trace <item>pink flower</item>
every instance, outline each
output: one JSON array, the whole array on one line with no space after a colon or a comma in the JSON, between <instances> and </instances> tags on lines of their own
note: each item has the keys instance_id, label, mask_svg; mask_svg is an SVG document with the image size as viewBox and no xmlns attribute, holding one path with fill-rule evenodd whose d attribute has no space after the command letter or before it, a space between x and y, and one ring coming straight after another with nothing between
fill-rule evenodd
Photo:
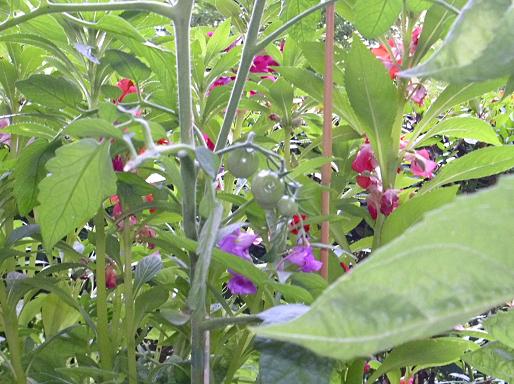
<instances>
[{"instance_id":1,"label":"pink flower","mask_svg":"<svg viewBox=\"0 0 514 384\"><path fill-rule=\"evenodd\" d=\"M415 152L414 154L410 153L405 156L406 160L411 161L411 171L414 175L425 178L432 178L434 175L433 171L437 168L437 163L431 160L429 152L425 148Z\"/></svg>"},{"instance_id":2,"label":"pink flower","mask_svg":"<svg viewBox=\"0 0 514 384\"><path fill-rule=\"evenodd\" d=\"M212 37L214 34L214 32L212 31L208 31L207 34L208 37Z\"/></svg>"},{"instance_id":3,"label":"pink flower","mask_svg":"<svg viewBox=\"0 0 514 384\"><path fill-rule=\"evenodd\" d=\"M419 84L409 83L407 90L408 95L410 95L410 99L416 103L420 106L422 106L424 102L424 100L427 95L427 89L421 84Z\"/></svg>"},{"instance_id":4,"label":"pink flower","mask_svg":"<svg viewBox=\"0 0 514 384\"><path fill-rule=\"evenodd\" d=\"M108 264L105 269L105 276L106 286L108 289L112 289L116 288L117 284L117 275L116 271L112 265L113 264Z\"/></svg>"},{"instance_id":5,"label":"pink flower","mask_svg":"<svg viewBox=\"0 0 514 384\"><path fill-rule=\"evenodd\" d=\"M319 271L322 267L322 262L315 259L311 245L300 245L293 248L291 252L286 258L290 262L300 267L303 272L312 272Z\"/></svg>"},{"instance_id":6,"label":"pink flower","mask_svg":"<svg viewBox=\"0 0 514 384\"><path fill-rule=\"evenodd\" d=\"M382 195L381 191L377 188L372 188L369 193L366 200L367 204L367 208L370 215L373 220L376 220L378 216L378 212L380 208L381 201Z\"/></svg>"},{"instance_id":7,"label":"pink flower","mask_svg":"<svg viewBox=\"0 0 514 384\"><path fill-rule=\"evenodd\" d=\"M137 93L137 89L135 85L132 80L128 79L121 79L117 84L118 88L122 91L122 95L118 98L117 102L122 102L127 95Z\"/></svg>"},{"instance_id":8,"label":"pink flower","mask_svg":"<svg viewBox=\"0 0 514 384\"><path fill-rule=\"evenodd\" d=\"M278 64L271 56L267 55L262 55L258 56L255 56L253 63L250 69L250 72L255 73L267 73L274 72L274 70L269 67L275 66L279 66L279 62Z\"/></svg>"},{"instance_id":9,"label":"pink flower","mask_svg":"<svg viewBox=\"0 0 514 384\"><path fill-rule=\"evenodd\" d=\"M2 134L1 132L0 134L0 144L3 144L10 145L11 134L7 133ZM4 119L0 119L0 129L1 129L5 128L10 125L10 122L8 118L2 118Z\"/></svg>"},{"instance_id":10,"label":"pink flower","mask_svg":"<svg viewBox=\"0 0 514 384\"><path fill-rule=\"evenodd\" d=\"M226 85L232 82L234 77L222 76L217 79L217 80L213 82L209 88L209 89L211 92L214 88Z\"/></svg>"},{"instance_id":11,"label":"pink flower","mask_svg":"<svg viewBox=\"0 0 514 384\"><path fill-rule=\"evenodd\" d=\"M410 47L409 52L410 50L410 55L414 55L419 43L419 38L421 34L422 30L422 27L420 26L416 26L413 30L411 36L411 40Z\"/></svg>"},{"instance_id":12,"label":"pink flower","mask_svg":"<svg viewBox=\"0 0 514 384\"><path fill-rule=\"evenodd\" d=\"M396 41L393 39L389 39L388 43L390 51L394 54L394 60L389 51L385 45L381 45L377 48L373 48L372 51L376 58L380 60L389 71L391 79L394 79L399 71L401 70L402 58L402 48L400 43L398 48Z\"/></svg>"},{"instance_id":13,"label":"pink flower","mask_svg":"<svg viewBox=\"0 0 514 384\"><path fill-rule=\"evenodd\" d=\"M398 190L392 189L388 189L382 194L380 202L380 212L386 216L388 216L398 207L399 203Z\"/></svg>"},{"instance_id":14,"label":"pink flower","mask_svg":"<svg viewBox=\"0 0 514 384\"><path fill-rule=\"evenodd\" d=\"M356 172L361 173L367 171L372 172L376 168L377 162L374 156L371 145L370 143L364 143L361 147L355 159L352 163L352 169Z\"/></svg>"},{"instance_id":15,"label":"pink flower","mask_svg":"<svg viewBox=\"0 0 514 384\"><path fill-rule=\"evenodd\" d=\"M254 294L258 291L256 287L251 280L241 275L235 273L231 273L232 276L228 282L227 286L231 293L235 295L249 295Z\"/></svg>"}]
</instances>

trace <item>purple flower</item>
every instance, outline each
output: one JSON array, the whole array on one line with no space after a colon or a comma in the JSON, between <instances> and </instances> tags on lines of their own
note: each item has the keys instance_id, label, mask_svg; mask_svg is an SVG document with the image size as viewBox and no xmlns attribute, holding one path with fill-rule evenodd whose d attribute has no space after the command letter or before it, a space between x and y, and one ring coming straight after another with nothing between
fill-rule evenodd
<instances>
[{"instance_id":1,"label":"purple flower","mask_svg":"<svg viewBox=\"0 0 514 384\"><path fill-rule=\"evenodd\" d=\"M3 144L10 145L10 142L11 134L7 133L0 133L0 145ZM0 119L0 129L2 129L8 126L9 126L9 119L5 118L4 119Z\"/></svg>"},{"instance_id":2,"label":"purple flower","mask_svg":"<svg viewBox=\"0 0 514 384\"><path fill-rule=\"evenodd\" d=\"M251 280L241 275L234 273L229 281L227 285L231 293L235 295L239 294L240 295L248 295L255 294L257 290L256 287Z\"/></svg>"},{"instance_id":3,"label":"purple flower","mask_svg":"<svg viewBox=\"0 0 514 384\"><path fill-rule=\"evenodd\" d=\"M220 249L224 251L235 255L251 262L252 261L251 257L249 253L249 249L258 236L245 232L241 232L239 229L226 236L219 242Z\"/></svg>"},{"instance_id":4,"label":"purple flower","mask_svg":"<svg viewBox=\"0 0 514 384\"><path fill-rule=\"evenodd\" d=\"M312 247L309 245L301 245L293 248L292 252L285 258L290 262L300 267L303 272L312 272L319 271L323 263L314 258Z\"/></svg>"}]
</instances>

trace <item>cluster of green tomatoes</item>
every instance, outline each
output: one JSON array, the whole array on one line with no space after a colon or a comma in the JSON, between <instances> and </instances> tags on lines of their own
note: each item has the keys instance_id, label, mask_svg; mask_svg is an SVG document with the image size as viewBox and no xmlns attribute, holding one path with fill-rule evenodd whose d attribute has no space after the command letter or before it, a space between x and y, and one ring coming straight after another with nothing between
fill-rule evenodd
<instances>
[{"instance_id":1,"label":"cluster of green tomatoes","mask_svg":"<svg viewBox=\"0 0 514 384\"><path fill-rule=\"evenodd\" d=\"M238 178L244 178L248 179L252 177L251 190L255 200L262 208L271 210L276 208L281 215L290 217L294 215L298 212L298 205L294 197L287 194L286 189L286 184L279 173L269 169L258 171L259 165L258 152L251 148L239 148L233 150L228 153L225 161L225 168L233 175Z\"/></svg>"}]
</instances>

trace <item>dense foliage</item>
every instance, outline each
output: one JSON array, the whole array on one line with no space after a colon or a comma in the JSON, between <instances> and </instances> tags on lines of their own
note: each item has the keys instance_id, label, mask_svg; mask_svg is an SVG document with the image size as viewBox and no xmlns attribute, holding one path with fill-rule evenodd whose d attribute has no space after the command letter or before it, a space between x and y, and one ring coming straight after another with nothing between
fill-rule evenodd
<instances>
[{"instance_id":1,"label":"dense foliage","mask_svg":"<svg viewBox=\"0 0 514 384\"><path fill-rule=\"evenodd\" d=\"M131 1L0 0L0 321L0 383L348 383L408 383L514 381L513 280L514 177L506 175L514 168L514 1L507 0L338 0L335 51L325 53L326 4L307 0L225 0ZM332 155L323 150L323 104L327 91L325 54L333 53Z\"/></svg>"}]
</instances>

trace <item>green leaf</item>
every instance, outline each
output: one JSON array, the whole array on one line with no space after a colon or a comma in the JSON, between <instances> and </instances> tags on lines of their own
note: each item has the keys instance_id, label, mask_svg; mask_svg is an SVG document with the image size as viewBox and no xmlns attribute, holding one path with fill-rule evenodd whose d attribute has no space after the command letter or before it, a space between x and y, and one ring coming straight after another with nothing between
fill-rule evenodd
<instances>
[{"instance_id":1,"label":"green leaf","mask_svg":"<svg viewBox=\"0 0 514 384\"><path fill-rule=\"evenodd\" d=\"M10 63L7 59L3 58L0 61L0 84L1 84L6 96L10 102L16 102L15 91L16 91L15 87L15 83L18 77L16 69L14 65Z\"/></svg>"},{"instance_id":2,"label":"green leaf","mask_svg":"<svg viewBox=\"0 0 514 384\"><path fill-rule=\"evenodd\" d=\"M288 30L289 35L297 42L302 42L315 39L316 35L316 26L320 19L320 14L317 12L305 17ZM289 20L318 3L314 0L288 0L285 4L285 10L283 13L283 21Z\"/></svg>"},{"instance_id":3,"label":"green leaf","mask_svg":"<svg viewBox=\"0 0 514 384\"><path fill-rule=\"evenodd\" d=\"M425 194L417 196L403 203L389 216L386 219L383 226L381 237L383 244L387 243L404 233L408 228L420 220L424 214L432 210L440 207L454 200L459 187L453 186L451 187L437 189Z\"/></svg>"},{"instance_id":4,"label":"green leaf","mask_svg":"<svg viewBox=\"0 0 514 384\"><path fill-rule=\"evenodd\" d=\"M27 79L16 82L16 86L27 98L36 103L53 108L76 107L82 100L82 93L74 84L64 78L47 75L36 74Z\"/></svg>"},{"instance_id":5,"label":"green leaf","mask_svg":"<svg viewBox=\"0 0 514 384\"><path fill-rule=\"evenodd\" d=\"M514 92L514 75L511 75L509 78L505 87L504 98L508 96Z\"/></svg>"},{"instance_id":6,"label":"green leaf","mask_svg":"<svg viewBox=\"0 0 514 384\"><path fill-rule=\"evenodd\" d=\"M47 169L52 174L41 181L38 199L41 205L36 208L45 246L48 250L52 247L63 237L95 215L105 198L116 193L116 177L113 170L109 153L109 141L100 144L92 139L84 139L77 142L63 146L56 151L56 157L47 162Z\"/></svg>"},{"instance_id":7,"label":"green leaf","mask_svg":"<svg viewBox=\"0 0 514 384\"><path fill-rule=\"evenodd\" d=\"M306 173L311 173L325 164L329 163L333 160L331 158L321 157L318 157L306 160L305 159L296 167L293 170L290 174L293 178L297 177Z\"/></svg>"},{"instance_id":8,"label":"green leaf","mask_svg":"<svg viewBox=\"0 0 514 384\"><path fill-rule=\"evenodd\" d=\"M502 145L493 127L485 121L477 118L469 117L456 117L454 118L446 119L435 125L429 129L425 133L423 138L417 146L421 147L425 141L434 136L444 136L477 140L486 143L496 145Z\"/></svg>"},{"instance_id":9,"label":"green leaf","mask_svg":"<svg viewBox=\"0 0 514 384\"><path fill-rule=\"evenodd\" d=\"M159 273L163 266L163 264L159 252L148 255L139 261L135 269L134 278L134 290L136 291L146 283L150 281Z\"/></svg>"},{"instance_id":10,"label":"green leaf","mask_svg":"<svg viewBox=\"0 0 514 384\"><path fill-rule=\"evenodd\" d=\"M65 129L65 133L77 137L107 137L119 139L123 138L122 132L106 121L98 118L83 118L85 119L80 119L73 122Z\"/></svg>"},{"instance_id":11,"label":"green leaf","mask_svg":"<svg viewBox=\"0 0 514 384\"><path fill-rule=\"evenodd\" d=\"M299 346L275 341L265 340L267 341L258 341L257 346L261 353L260 356L259 371L260 383L287 384L329 384L334 361L318 356L307 350Z\"/></svg>"},{"instance_id":12,"label":"green leaf","mask_svg":"<svg viewBox=\"0 0 514 384\"><path fill-rule=\"evenodd\" d=\"M399 368L417 366L430 367L447 365L460 359L463 354L469 350L475 350L480 347L471 341L455 337L442 337L433 339L412 341L404 344L395 348L387 356L380 367L369 377L368 382L373 383L381 376L391 371Z\"/></svg>"},{"instance_id":13,"label":"green leaf","mask_svg":"<svg viewBox=\"0 0 514 384\"><path fill-rule=\"evenodd\" d=\"M353 9L354 11L354 23L359 32L367 38L373 38L388 32L389 28L394 24L398 17L403 5L402 0L358 0Z\"/></svg>"},{"instance_id":14,"label":"green leaf","mask_svg":"<svg viewBox=\"0 0 514 384\"><path fill-rule=\"evenodd\" d=\"M510 348L514 348L514 311L509 311L507 312L499 312L494 316L489 318L483 323L485 330L497 340L503 344Z\"/></svg>"},{"instance_id":15,"label":"green leaf","mask_svg":"<svg viewBox=\"0 0 514 384\"><path fill-rule=\"evenodd\" d=\"M41 315L46 338L49 338L55 335L60 331L78 322L80 318L80 313L68 305L63 305L61 298L55 295L47 295L42 305L41 311Z\"/></svg>"},{"instance_id":16,"label":"green leaf","mask_svg":"<svg viewBox=\"0 0 514 384\"><path fill-rule=\"evenodd\" d=\"M514 8L511 0L470 0L461 12L440 49L425 62L419 66L400 73L400 76L409 77L429 77L453 83L480 81L494 79L511 74L514 63L514 39L512 35L514 28Z\"/></svg>"},{"instance_id":17,"label":"green leaf","mask_svg":"<svg viewBox=\"0 0 514 384\"><path fill-rule=\"evenodd\" d=\"M431 1L425 0L407 0L407 5L410 10L416 13L419 13L426 9L430 8L433 3Z\"/></svg>"},{"instance_id":18,"label":"green leaf","mask_svg":"<svg viewBox=\"0 0 514 384\"><path fill-rule=\"evenodd\" d=\"M514 366L512 362L514 361L514 350L505 346L498 342L491 342L484 347L474 352L463 355L462 360L469 364L476 369L485 374L509 382L514 382Z\"/></svg>"},{"instance_id":19,"label":"green leaf","mask_svg":"<svg viewBox=\"0 0 514 384\"><path fill-rule=\"evenodd\" d=\"M514 259L510 257L514 242L511 231L514 224L514 207L511 202L514 191L514 177L504 177L496 187L470 195L459 196L454 202L427 214L424 220L411 228L402 236L375 251L371 257L340 278L315 301L309 312L295 320L284 324L252 328L257 335L301 345L321 355L343 360L367 356L413 340L424 338L446 331L455 325L511 298L514 287Z\"/></svg>"},{"instance_id":20,"label":"green leaf","mask_svg":"<svg viewBox=\"0 0 514 384\"><path fill-rule=\"evenodd\" d=\"M196 159L199 163L200 166L204 171L207 175L213 179L215 179L220 165L220 158L210 150L204 147L198 147L195 151Z\"/></svg>"},{"instance_id":21,"label":"green leaf","mask_svg":"<svg viewBox=\"0 0 514 384\"><path fill-rule=\"evenodd\" d=\"M133 39L140 42L144 42L145 38L141 35L137 29L132 26L129 22L121 17L111 14L106 14L100 18L97 23L91 26L91 28L95 28L118 35L122 35Z\"/></svg>"},{"instance_id":22,"label":"green leaf","mask_svg":"<svg viewBox=\"0 0 514 384\"><path fill-rule=\"evenodd\" d=\"M121 76L130 79L136 82L139 82L148 78L151 74L151 70L142 62L139 59L132 55L119 50L110 49L112 50L107 50L102 61L108 64Z\"/></svg>"},{"instance_id":23,"label":"green leaf","mask_svg":"<svg viewBox=\"0 0 514 384\"><path fill-rule=\"evenodd\" d=\"M146 314L154 311L162 305L167 301L169 295L168 291L164 289L160 286L156 286L144 291L136 298L135 303L135 308L134 319L136 326L141 322Z\"/></svg>"},{"instance_id":24,"label":"green leaf","mask_svg":"<svg viewBox=\"0 0 514 384\"><path fill-rule=\"evenodd\" d=\"M215 30L212 36L208 38L207 43L205 56L204 60L204 64L209 65L210 61L217 55L225 49L227 48L228 44L231 25L230 24L230 19L227 19L218 26Z\"/></svg>"},{"instance_id":25,"label":"green leaf","mask_svg":"<svg viewBox=\"0 0 514 384\"><path fill-rule=\"evenodd\" d=\"M4 128L2 131L4 132L26 137L39 137L43 138L47 140L51 140L58 134L53 129L49 127L42 124L30 122L22 122L20 123L16 123Z\"/></svg>"},{"instance_id":26,"label":"green leaf","mask_svg":"<svg viewBox=\"0 0 514 384\"><path fill-rule=\"evenodd\" d=\"M504 172L514 167L514 145L494 147L488 147L476 150L450 162L443 167L432 180L424 184L418 193L425 193L443 185L454 182L484 177Z\"/></svg>"},{"instance_id":27,"label":"green leaf","mask_svg":"<svg viewBox=\"0 0 514 384\"><path fill-rule=\"evenodd\" d=\"M413 63L418 63L441 37L444 37L444 35L456 17L455 13L440 4L433 4L427 12L423 24L423 28L419 40L418 46L413 58ZM467 0L449 0L448 3L458 8L465 4ZM411 2L418 0L411 0Z\"/></svg>"},{"instance_id":28,"label":"green leaf","mask_svg":"<svg viewBox=\"0 0 514 384\"><path fill-rule=\"evenodd\" d=\"M393 126L399 107L399 99L398 92L390 78L383 64L373 56L369 49L362 43L358 37L354 36L352 47L346 65L346 86L350 102L371 142L380 165L384 170L388 161L392 156L393 139L392 134Z\"/></svg>"},{"instance_id":29,"label":"green leaf","mask_svg":"<svg viewBox=\"0 0 514 384\"><path fill-rule=\"evenodd\" d=\"M497 89L502 86L505 82L496 80L487 82L466 84L467 85L448 85L445 89L431 105L429 109L425 113L422 119L414 129L414 134L425 131L429 127L433 120L438 117L441 113L445 112L452 107L476 97L480 96L487 92Z\"/></svg>"},{"instance_id":30,"label":"green leaf","mask_svg":"<svg viewBox=\"0 0 514 384\"><path fill-rule=\"evenodd\" d=\"M271 99L274 109L276 109L284 121L290 123L291 121L291 110L293 105L293 101L294 95L293 88L291 84L283 78L279 78L269 86L269 95Z\"/></svg>"},{"instance_id":31,"label":"green leaf","mask_svg":"<svg viewBox=\"0 0 514 384\"><path fill-rule=\"evenodd\" d=\"M37 204L38 184L47 174L45 167L46 162L52 157L56 147L55 143L51 144L43 140L36 140L34 143L24 149L21 153L16 164L14 175L14 192L19 211L21 215L26 216L34 207Z\"/></svg>"},{"instance_id":32,"label":"green leaf","mask_svg":"<svg viewBox=\"0 0 514 384\"><path fill-rule=\"evenodd\" d=\"M311 97L319 103L323 103L323 90L324 84L322 78L311 71L301 68L280 66L275 69L296 87L307 93ZM356 115L351 106L346 95L336 88L334 88L334 112L346 120L353 129L359 130L360 124Z\"/></svg>"}]
</instances>

